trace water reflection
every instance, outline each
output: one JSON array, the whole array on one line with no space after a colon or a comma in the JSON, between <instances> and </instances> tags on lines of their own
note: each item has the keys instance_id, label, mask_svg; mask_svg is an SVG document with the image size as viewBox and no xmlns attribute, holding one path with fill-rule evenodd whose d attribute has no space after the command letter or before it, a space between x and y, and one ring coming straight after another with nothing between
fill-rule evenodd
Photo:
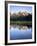
<instances>
[{"instance_id":1,"label":"water reflection","mask_svg":"<svg viewBox=\"0 0 37 46\"><path fill-rule=\"evenodd\" d=\"M10 40L15 40L19 39L17 40L22 39L32 39L32 28L31 27L29 28L26 26L22 26L16 25L12 25L10 28Z\"/></svg>"}]
</instances>

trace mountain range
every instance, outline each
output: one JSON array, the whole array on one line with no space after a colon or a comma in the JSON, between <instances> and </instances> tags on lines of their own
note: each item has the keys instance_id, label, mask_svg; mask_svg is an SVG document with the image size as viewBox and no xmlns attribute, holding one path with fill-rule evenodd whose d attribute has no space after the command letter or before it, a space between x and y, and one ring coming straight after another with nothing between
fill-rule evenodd
<instances>
[{"instance_id":1,"label":"mountain range","mask_svg":"<svg viewBox=\"0 0 37 46\"><path fill-rule=\"evenodd\" d=\"M32 12L31 14L26 12L17 12L19 13L15 13L11 14L10 12L10 20L17 21L17 20L20 21L27 21L25 20L30 21L32 21Z\"/></svg>"}]
</instances>

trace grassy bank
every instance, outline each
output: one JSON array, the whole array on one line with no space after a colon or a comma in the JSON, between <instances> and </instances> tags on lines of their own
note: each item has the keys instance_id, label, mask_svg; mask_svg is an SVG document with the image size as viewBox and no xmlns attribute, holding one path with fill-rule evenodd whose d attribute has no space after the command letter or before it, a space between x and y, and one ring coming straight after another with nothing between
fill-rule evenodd
<instances>
[{"instance_id":1,"label":"grassy bank","mask_svg":"<svg viewBox=\"0 0 37 46\"><path fill-rule=\"evenodd\" d=\"M32 21L10 21L10 24L32 24Z\"/></svg>"}]
</instances>

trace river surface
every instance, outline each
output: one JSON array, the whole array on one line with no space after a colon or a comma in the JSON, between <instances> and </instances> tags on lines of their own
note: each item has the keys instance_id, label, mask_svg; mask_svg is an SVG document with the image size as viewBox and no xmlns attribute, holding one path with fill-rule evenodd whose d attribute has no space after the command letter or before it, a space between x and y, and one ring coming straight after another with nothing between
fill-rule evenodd
<instances>
[{"instance_id":1,"label":"river surface","mask_svg":"<svg viewBox=\"0 0 37 46\"><path fill-rule=\"evenodd\" d=\"M32 28L28 28L26 27L25 29L25 25L23 29L23 26L21 29L20 26L16 26L16 27L11 26L10 31L10 40L14 40L25 39L32 39Z\"/></svg>"}]
</instances>

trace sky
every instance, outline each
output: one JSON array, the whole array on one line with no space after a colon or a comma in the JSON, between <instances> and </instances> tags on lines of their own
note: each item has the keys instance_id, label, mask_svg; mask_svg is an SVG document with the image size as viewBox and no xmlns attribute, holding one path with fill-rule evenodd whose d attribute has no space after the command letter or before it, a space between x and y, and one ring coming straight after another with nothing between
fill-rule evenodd
<instances>
[{"instance_id":1,"label":"sky","mask_svg":"<svg viewBox=\"0 0 37 46\"><path fill-rule=\"evenodd\" d=\"M12 13L16 13L20 11L23 12L28 11L26 12L32 13L32 7L30 6L12 6L11 4L10 9L11 14Z\"/></svg>"}]
</instances>

